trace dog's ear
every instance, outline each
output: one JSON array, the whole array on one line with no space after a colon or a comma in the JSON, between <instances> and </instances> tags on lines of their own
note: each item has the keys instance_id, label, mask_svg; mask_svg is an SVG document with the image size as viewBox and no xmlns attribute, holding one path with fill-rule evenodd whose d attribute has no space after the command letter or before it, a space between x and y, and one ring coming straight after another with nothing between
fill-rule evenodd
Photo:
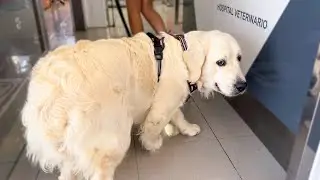
<instances>
[{"instance_id":1,"label":"dog's ear","mask_svg":"<svg viewBox=\"0 0 320 180\"><path fill-rule=\"evenodd\" d=\"M189 46L188 50L183 52L183 57L184 61L187 66L189 74L189 81L193 83L197 82L200 79L203 65L204 65L206 56L205 53L203 46L198 41L194 41L193 43L192 41L192 47Z\"/></svg>"}]
</instances>

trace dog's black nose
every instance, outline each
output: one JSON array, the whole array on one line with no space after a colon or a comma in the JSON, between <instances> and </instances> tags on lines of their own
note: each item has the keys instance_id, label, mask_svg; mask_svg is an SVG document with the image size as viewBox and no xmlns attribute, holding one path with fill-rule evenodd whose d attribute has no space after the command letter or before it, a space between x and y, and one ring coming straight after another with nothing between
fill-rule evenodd
<instances>
[{"instance_id":1,"label":"dog's black nose","mask_svg":"<svg viewBox=\"0 0 320 180\"><path fill-rule=\"evenodd\" d=\"M247 83L244 81L238 81L235 85L235 87L240 93L246 90L247 86Z\"/></svg>"}]
</instances>

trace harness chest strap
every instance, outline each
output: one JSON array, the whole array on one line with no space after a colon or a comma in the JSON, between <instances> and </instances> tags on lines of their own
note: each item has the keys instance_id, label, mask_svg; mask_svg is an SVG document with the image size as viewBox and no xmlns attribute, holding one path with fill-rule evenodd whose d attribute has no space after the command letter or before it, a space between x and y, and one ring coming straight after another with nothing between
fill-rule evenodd
<instances>
[{"instance_id":1,"label":"harness chest strap","mask_svg":"<svg viewBox=\"0 0 320 180\"><path fill-rule=\"evenodd\" d=\"M147 34L152 41L154 46L154 53L158 66L158 83L160 79L162 65L163 55L163 51L165 47L164 41L164 37L163 37L160 39L153 34L149 32Z\"/></svg>"},{"instance_id":2,"label":"harness chest strap","mask_svg":"<svg viewBox=\"0 0 320 180\"><path fill-rule=\"evenodd\" d=\"M164 37L161 38L161 39L157 37L153 34L149 32L147 34L152 41L154 46L154 54L157 61L158 67L158 81L159 83L161 73L161 69L163 57L163 51L165 47L164 41ZM184 37L184 35L177 35L169 34L172 36L180 42L181 46L183 51L187 51L188 49L187 43ZM197 90L197 85L194 83L193 85L192 83L188 81L188 85L190 93L190 94ZM189 95L188 100L190 97Z\"/></svg>"}]
</instances>

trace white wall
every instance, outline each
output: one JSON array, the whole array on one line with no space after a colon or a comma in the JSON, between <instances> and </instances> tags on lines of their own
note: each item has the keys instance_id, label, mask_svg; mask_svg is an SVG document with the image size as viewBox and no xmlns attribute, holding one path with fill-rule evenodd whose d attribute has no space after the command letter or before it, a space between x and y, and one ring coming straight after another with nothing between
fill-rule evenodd
<instances>
[{"instance_id":1,"label":"white wall","mask_svg":"<svg viewBox=\"0 0 320 180\"><path fill-rule=\"evenodd\" d=\"M272 31L282 13L290 0L267 0L269 1L261 0L248 0L244 1L234 0L194 0L197 25L198 30L212 30L216 29L230 33L237 39L242 49L243 53L243 61L241 65L244 72L247 73L253 62ZM263 19L267 21L268 25L266 29L259 27L240 18L235 16L235 10L237 9ZM217 7L220 4L226 5L232 8L233 15L223 12L219 11Z\"/></svg>"},{"instance_id":2,"label":"white wall","mask_svg":"<svg viewBox=\"0 0 320 180\"><path fill-rule=\"evenodd\" d=\"M85 23L87 28L101 27L105 27L107 26L106 11L106 0L82 0L83 6L84 15Z\"/></svg>"}]
</instances>

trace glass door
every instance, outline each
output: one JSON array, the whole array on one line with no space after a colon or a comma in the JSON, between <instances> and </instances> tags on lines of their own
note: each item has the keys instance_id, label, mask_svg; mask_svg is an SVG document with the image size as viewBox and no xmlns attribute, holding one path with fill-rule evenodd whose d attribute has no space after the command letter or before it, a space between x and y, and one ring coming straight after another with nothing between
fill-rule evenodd
<instances>
[{"instance_id":1,"label":"glass door","mask_svg":"<svg viewBox=\"0 0 320 180\"><path fill-rule=\"evenodd\" d=\"M44 24L46 28L46 32L48 37L49 43L49 49L53 49L63 44L74 43L75 40L74 35L74 26L72 16L71 7L70 3L71 4L70 0L41 0L41 4L43 12L44 20Z\"/></svg>"}]
</instances>

